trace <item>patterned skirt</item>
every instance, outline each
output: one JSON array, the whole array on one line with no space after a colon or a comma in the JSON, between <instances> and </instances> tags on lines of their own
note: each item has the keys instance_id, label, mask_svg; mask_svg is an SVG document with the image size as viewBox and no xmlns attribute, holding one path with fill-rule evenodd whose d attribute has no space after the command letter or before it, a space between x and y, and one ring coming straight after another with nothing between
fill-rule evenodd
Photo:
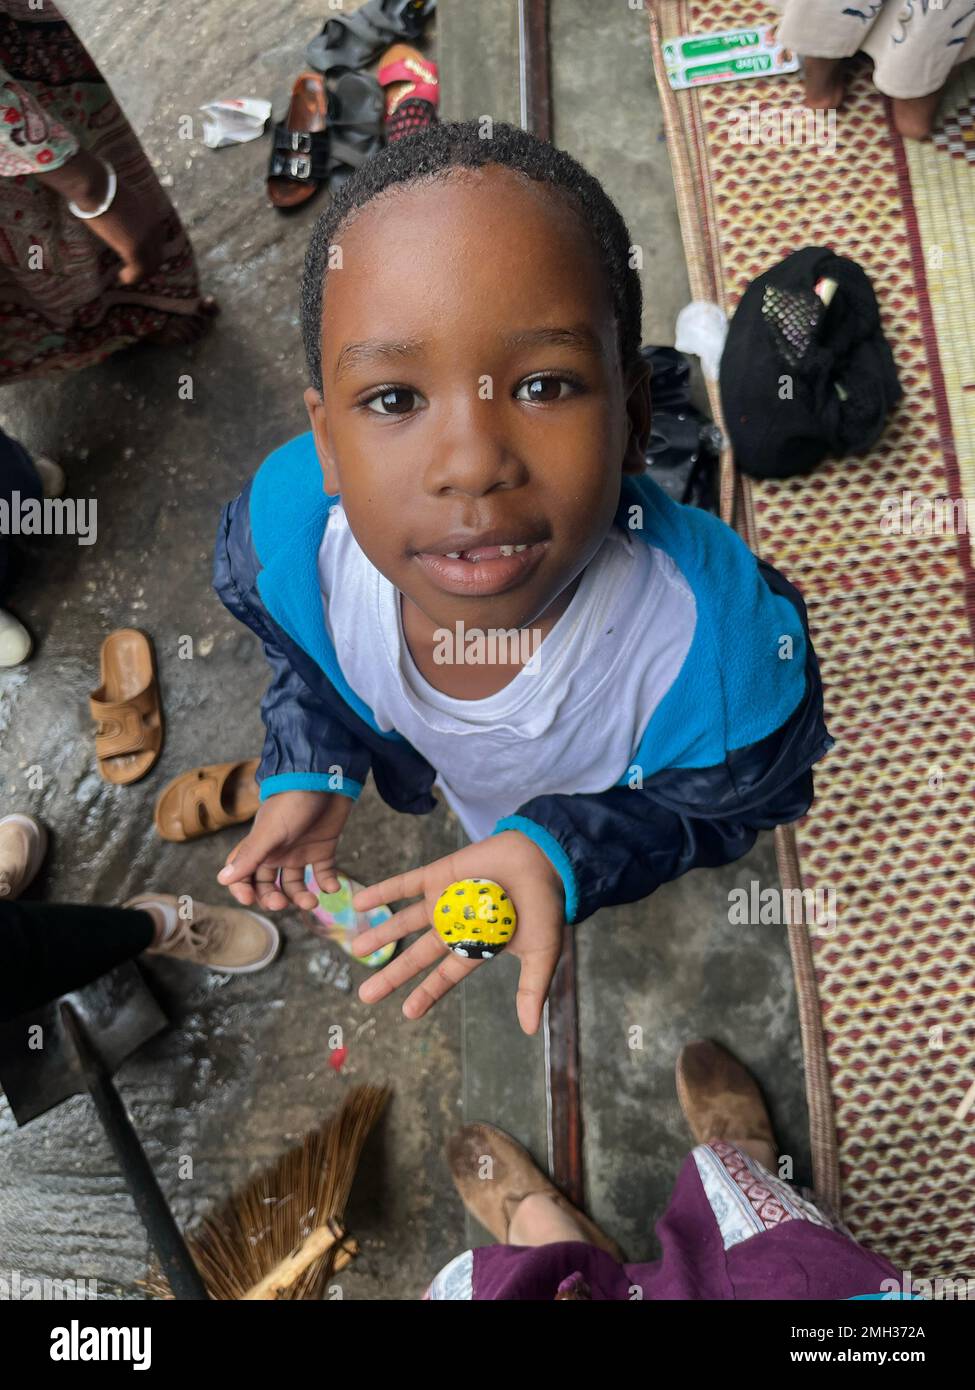
<instances>
[{"instance_id":1,"label":"patterned skirt","mask_svg":"<svg viewBox=\"0 0 975 1390\"><path fill-rule=\"evenodd\" d=\"M116 351L165 328L176 317L200 313L201 296L192 249L174 207L161 186L137 138L92 59L50 0L39 9L29 7L28 0L0 0L0 383L78 369L99 362ZM155 213L164 235L164 259L155 273L132 286L116 285L119 259L68 207L64 199L33 176L63 164L82 148L109 161L128 188Z\"/></svg>"},{"instance_id":2,"label":"patterned skirt","mask_svg":"<svg viewBox=\"0 0 975 1390\"><path fill-rule=\"evenodd\" d=\"M438 1301L526 1301L568 1298L598 1301L847 1299L868 1295L898 1298L903 1278L887 1260L855 1243L843 1227L789 1183L728 1142L697 1146L684 1161L666 1212L656 1227L663 1256L653 1263L620 1264L604 1250L577 1242L561 1242L535 1247L496 1245L463 1252L436 1275L424 1297Z\"/></svg>"},{"instance_id":3,"label":"patterned skirt","mask_svg":"<svg viewBox=\"0 0 975 1390\"><path fill-rule=\"evenodd\" d=\"M941 4L914 3L910 0L811 0L768 0L783 17L777 31L780 41L803 56L831 58L847 57L863 50L874 60L873 82L879 91L893 98L910 99L936 92L943 86L953 66L975 54L975 3L971 0L942 0Z\"/></svg>"}]
</instances>

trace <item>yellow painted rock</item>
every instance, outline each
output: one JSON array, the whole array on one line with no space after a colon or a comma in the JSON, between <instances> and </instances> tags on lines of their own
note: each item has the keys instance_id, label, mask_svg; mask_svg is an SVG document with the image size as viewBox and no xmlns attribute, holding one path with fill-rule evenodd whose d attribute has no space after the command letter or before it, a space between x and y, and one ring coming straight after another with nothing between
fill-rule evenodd
<instances>
[{"instance_id":1,"label":"yellow painted rock","mask_svg":"<svg viewBox=\"0 0 975 1390\"><path fill-rule=\"evenodd\" d=\"M474 959L490 959L505 948L515 931L517 919L513 904L502 886L490 879L472 878L453 883L439 896L434 913L434 926L447 947L458 956Z\"/></svg>"}]
</instances>

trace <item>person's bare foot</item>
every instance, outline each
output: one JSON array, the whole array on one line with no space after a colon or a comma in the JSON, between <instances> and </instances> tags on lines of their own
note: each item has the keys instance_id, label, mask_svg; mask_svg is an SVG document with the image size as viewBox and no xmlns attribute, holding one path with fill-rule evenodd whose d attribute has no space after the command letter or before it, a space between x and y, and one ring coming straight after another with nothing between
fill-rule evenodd
<instances>
[{"instance_id":1,"label":"person's bare foot","mask_svg":"<svg viewBox=\"0 0 975 1390\"><path fill-rule=\"evenodd\" d=\"M592 1243L588 1235L568 1211L560 1207L547 1192L535 1192L525 1195L514 1207L508 1230L507 1240L511 1245L536 1246L565 1241Z\"/></svg>"},{"instance_id":2,"label":"person's bare foot","mask_svg":"<svg viewBox=\"0 0 975 1390\"><path fill-rule=\"evenodd\" d=\"M922 141L930 138L943 92L943 87L931 93L915 98L892 98L894 125L902 137Z\"/></svg>"},{"instance_id":3,"label":"person's bare foot","mask_svg":"<svg viewBox=\"0 0 975 1390\"><path fill-rule=\"evenodd\" d=\"M162 328L147 336L146 340L163 346L186 345L192 344L202 338L212 325L212 321L220 311L220 307L213 296L205 296L201 301L200 309L195 314L183 315L172 314Z\"/></svg>"},{"instance_id":4,"label":"person's bare foot","mask_svg":"<svg viewBox=\"0 0 975 1390\"><path fill-rule=\"evenodd\" d=\"M777 1172L778 1156L775 1145L770 1142L753 1139L745 1139L729 1137L726 1142L755 1159L767 1170L773 1174Z\"/></svg>"},{"instance_id":5,"label":"person's bare foot","mask_svg":"<svg viewBox=\"0 0 975 1390\"><path fill-rule=\"evenodd\" d=\"M501 1243L536 1245L562 1241L581 1241L601 1248L622 1264L624 1253L584 1212L577 1210L538 1167L528 1152L511 1136L489 1124L469 1123L452 1135L447 1143L447 1158L455 1186L468 1211Z\"/></svg>"},{"instance_id":6,"label":"person's bare foot","mask_svg":"<svg viewBox=\"0 0 975 1390\"><path fill-rule=\"evenodd\" d=\"M803 66L805 97L804 104L813 109L840 109L845 95L844 58L825 58L803 56Z\"/></svg>"}]
</instances>

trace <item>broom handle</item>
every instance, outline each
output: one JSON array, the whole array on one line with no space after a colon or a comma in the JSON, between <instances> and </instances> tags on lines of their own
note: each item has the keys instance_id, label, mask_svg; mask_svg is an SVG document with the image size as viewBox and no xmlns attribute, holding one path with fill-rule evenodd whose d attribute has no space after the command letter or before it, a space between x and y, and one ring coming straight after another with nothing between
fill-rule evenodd
<instances>
[{"instance_id":1,"label":"broom handle","mask_svg":"<svg viewBox=\"0 0 975 1390\"><path fill-rule=\"evenodd\" d=\"M321 1226L312 1230L295 1252L281 1261L261 1280L243 1295L243 1300L273 1300L278 1298L283 1291L291 1287L312 1263L328 1252L344 1234L340 1229L333 1230L330 1226Z\"/></svg>"}]
</instances>

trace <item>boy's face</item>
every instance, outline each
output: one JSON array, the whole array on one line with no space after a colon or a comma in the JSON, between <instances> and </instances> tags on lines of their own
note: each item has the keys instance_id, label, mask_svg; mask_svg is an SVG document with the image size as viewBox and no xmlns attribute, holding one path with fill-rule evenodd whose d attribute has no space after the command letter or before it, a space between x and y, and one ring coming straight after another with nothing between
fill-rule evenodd
<instances>
[{"instance_id":1,"label":"boy's face","mask_svg":"<svg viewBox=\"0 0 975 1390\"><path fill-rule=\"evenodd\" d=\"M324 297L322 347L323 393L305 392L327 492L340 494L352 532L371 562L438 627L519 628L537 622L553 607L594 556L613 521L623 471L641 471L650 414L645 370L624 382L610 294L588 233L558 194L496 166L390 190L366 205L341 237L342 268L329 270Z\"/></svg>"}]
</instances>

